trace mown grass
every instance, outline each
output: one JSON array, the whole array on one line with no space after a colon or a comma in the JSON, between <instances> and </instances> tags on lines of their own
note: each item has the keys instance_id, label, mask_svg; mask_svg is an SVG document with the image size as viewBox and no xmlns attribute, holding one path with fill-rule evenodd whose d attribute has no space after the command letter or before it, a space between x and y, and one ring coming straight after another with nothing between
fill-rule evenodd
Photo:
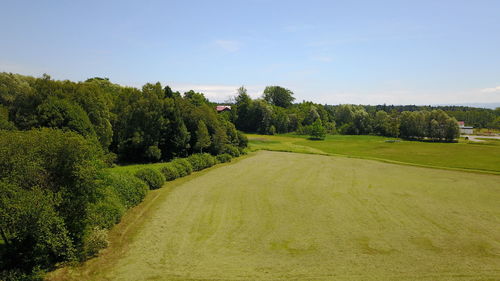
<instances>
[{"instance_id":1,"label":"mown grass","mask_svg":"<svg viewBox=\"0 0 500 281\"><path fill-rule=\"evenodd\" d=\"M120 242L113 235L111 251L89 262L94 265L74 270L69 278L55 280L344 280L500 280L500 185L500 176L406 166L367 160L306 154L259 151L252 156L236 162L173 182L175 189L163 188L151 193L158 198L153 204L150 195L144 204L153 206L134 219L141 222L134 227L135 235L121 247L112 247Z\"/></svg>"},{"instance_id":2,"label":"mown grass","mask_svg":"<svg viewBox=\"0 0 500 281\"><path fill-rule=\"evenodd\" d=\"M500 173L500 142L496 141L476 142L469 142L462 140L458 143L441 143L410 141L386 142L389 138L373 136L328 135L324 141L318 141L308 140L305 136L289 135L291 134L273 136L249 134L250 148L257 150L260 149L306 153L329 154L392 161L416 165L446 168L472 170L494 173Z\"/></svg>"}]
</instances>

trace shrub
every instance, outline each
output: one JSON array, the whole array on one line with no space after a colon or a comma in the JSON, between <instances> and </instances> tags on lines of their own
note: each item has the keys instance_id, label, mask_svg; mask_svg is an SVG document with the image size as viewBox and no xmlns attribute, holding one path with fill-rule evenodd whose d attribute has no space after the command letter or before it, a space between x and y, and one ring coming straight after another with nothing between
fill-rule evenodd
<instances>
[{"instance_id":1,"label":"shrub","mask_svg":"<svg viewBox=\"0 0 500 281\"><path fill-rule=\"evenodd\" d=\"M1 270L0 273L0 280L5 281L42 281L44 280L43 276L43 272L36 272L36 269L34 272L30 273L23 272L22 270L18 269L11 269L7 270Z\"/></svg>"},{"instance_id":2,"label":"shrub","mask_svg":"<svg viewBox=\"0 0 500 281\"><path fill-rule=\"evenodd\" d=\"M240 152L238 148L234 146L230 145L226 145L224 149L224 153L230 154L233 157L238 157L240 156Z\"/></svg>"},{"instance_id":3,"label":"shrub","mask_svg":"<svg viewBox=\"0 0 500 281\"><path fill-rule=\"evenodd\" d=\"M216 158L210 154L206 153L202 154L201 155L203 160L204 166L204 168L206 168L214 166L216 163Z\"/></svg>"},{"instance_id":4,"label":"shrub","mask_svg":"<svg viewBox=\"0 0 500 281\"><path fill-rule=\"evenodd\" d=\"M90 205L89 208L88 219L90 224L103 228L111 228L115 224L119 222L121 218L125 211L125 207L116 191L110 186L106 186L108 185L102 187L100 194L96 203Z\"/></svg>"},{"instance_id":5,"label":"shrub","mask_svg":"<svg viewBox=\"0 0 500 281\"><path fill-rule=\"evenodd\" d=\"M185 174L188 175L192 173L193 169L192 165L191 164L187 159L183 158L179 158L172 161L172 163L173 163L185 171Z\"/></svg>"},{"instance_id":6,"label":"shrub","mask_svg":"<svg viewBox=\"0 0 500 281\"><path fill-rule=\"evenodd\" d=\"M194 171L199 171L205 168L204 161L204 160L201 154L192 154L194 155L190 155L187 159L187 161L189 161Z\"/></svg>"},{"instance_id":7,"label":"shrub","mask_svg":"<svg viewBox=\"0 0 500 281\"><path fill-rule=\"evenodd\" d=\"M177 167L174 165L170 163L167 163L161 170L161 171L168 182L169 181L175 180L175 179L180 177L180 175Z\"/></svg>"},{"instance_id":8,"label":"shrub","mask_svg":"<svg viewBox=\"0 0 500 281\"><path fill-rule=\"evenodd\" d=\"M0 180L0 230L2 230L2 239L6 240L0 251L0 266L5 269L14 268L19 268L26 272L31 271L34 267L47 268L59 261L69 260L73 257L74 251L72 241L61 217L57 215L56 206L57 200L54 195L37 187L30 190L26 190L2 180Z\"/></svg>"},{"instance_id":9,"label":"shrub","mask_svg":"<svg viewBox=\"0 0 500 281\"><path fill-rule=\"evenodd\" d=\"M109 245L108 236L108 231L105 229L97 227L94 227L88 235L85 240L84 247L84 253L86 257L92 257L96 256L99 252L101 250L105 248Z\"/></svg>"},{"instance_id":10,"label":"shrub","mask_svg":"<svg viewBox=\"0 0 500 281\"><path fill-rule=\"evenodd\" d=\"M183 177L188 175L186 170L185 170L184 166L183 166L176 162L173 162L169 164L172 165L177 171L179 176L177 177Z\"/></svg>"},{"instance_id":11,"label":"shrub","mask_svg":"<svg viewBox=\"0 0 500 281\"><path fill-rule=\"evenodd\" d=\"M225 153L223 154L217 155L216 157L217 161L221 163L230 162L232 158L233 157L229 154Z\"/></svg>"},{"instance_id":12,"label":"shrub","mask_svg":"<svg viewBox=\"0 0 500 281\"><path fill-rule=\"evenodd\" d=\"M45 128L27 131L0 131L0 181L9 184L0 184L0 214L7 217L0 217L0 227L7 235L8 244L4 244L8 252L1 258L28 273L34 268L47 269L56 263L74 259L74 252L82 252L83 239L89 224L89 209L98 196L103 166L104 168L102 148L92 140L86 139L77 133Z\"/></svg>"},{"instance_id":13,"label":"shrub","mask_svg":"<svg viewBox=\"0 0 500 281\"><path fill-rule=\"evenodd\" d=\"M128 174L107 174L106 177L106 183L111 186L118 196L119 196L120 200L125 207L128 208L132 207L138 204L143 200L146 195L149 188L147 184L143 181L136 177Z\"/></svg>"},{"instance_id":14,"label":"shrub","mask_svg":"<svg viewBox=\"0 0 500 281\"><path fill-rule=\"evenodd\" d=\"M154 169L150 168L145 168L138 170L135 174L135 176L142 180L148 185L150 189L157 189L161 187L166 180L162 173Z\"/></svg>"},{"instance_id":15,"label":"shrub","mask_svg":"<svg viewBox=\"0 0 500 281\"><path fill-rule=\"evenodd\" d=\"M241 148L244 148L248 146L248 139L241 131L237 131L237 136L239 143L239 145L237 145Z\"/></svg>"}]
</instances>

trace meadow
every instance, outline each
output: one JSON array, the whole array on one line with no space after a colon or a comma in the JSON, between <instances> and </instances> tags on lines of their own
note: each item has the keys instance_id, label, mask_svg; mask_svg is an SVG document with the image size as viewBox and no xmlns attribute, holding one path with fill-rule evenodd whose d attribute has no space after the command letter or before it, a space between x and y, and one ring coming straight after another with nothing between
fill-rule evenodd
<instances>
[{"instance_id":1,"label":"meadow","mask_svg":"<svg viewBox=\"0 0 500 281\"><path fill-rule=\"evenodd\" d=\"M500 174L500 142L493 140L487 140L483 142L474 142L461 139L458 143L449 143L410 141L384 137L364 135L328 135L324 141L307 140L307 136L288 134L272 136L248 134L250 147L255 150L263 149L268 150L335 155L372 159L396 163L430 167L472 171Z\"/></svg>"},{"instance_id":2,"label":"meadow","mask_svg":"<svg viewBox=\"0 0 500 281\"><path fill-rule=\"evenodd\" d=\"M75 269L64 268L51 276L51 280L496 280L500 279L500 193L500 176L392 164L369 160L294 153L259 151L239 160L168 183L161 189L151 192L143 203L134 209L111 231L112 245L98 257Z\"/></svg>"}]
</instances>

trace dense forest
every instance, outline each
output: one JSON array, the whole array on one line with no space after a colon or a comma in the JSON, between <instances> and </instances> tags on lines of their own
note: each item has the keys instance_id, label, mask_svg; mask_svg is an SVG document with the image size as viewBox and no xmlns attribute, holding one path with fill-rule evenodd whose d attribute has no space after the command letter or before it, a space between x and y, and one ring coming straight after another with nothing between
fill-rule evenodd
<instances>
[{"instance_id":1,"label":"dense forest","mask_svg":"<svg viewBox=\"0 0 500 281\"><path fill-rule=\"evenodd\" d=\"M109 158L117 157L120 162L149 162L164 161L176 157L188 155L203 149L213 154L219 154L230 151L241 146L243 135L237 132L233 124L217 115L213 105L202 94L191 91L183 94L172 91L168 86L164 87L159 83L145 85L140 89L120 86L102 78L92 78L84 82L60 81L53 80L47 75L37 78L12 74L0 73L0 128L24 130L46 127L73 131L87 138L99 142L104 151L109 152ZM197 146L198 137L197 133L200 123L207 128L211 141L203 148Z\"/></svg>"}]
</instances>

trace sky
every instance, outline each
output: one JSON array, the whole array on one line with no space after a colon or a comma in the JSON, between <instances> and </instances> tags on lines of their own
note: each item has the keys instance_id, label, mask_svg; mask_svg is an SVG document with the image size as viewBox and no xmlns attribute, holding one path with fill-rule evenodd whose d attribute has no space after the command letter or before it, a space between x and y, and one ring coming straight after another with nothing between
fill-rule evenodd
<instances>
[{"instance_id":1,"label":"sky","mask_svg":"<svg viewBox=\"0 0 500 281\"><path fill-rule=\"evenodd\" d=\"M182 92L192 89L202 92L212 101L224 101L235 94L237 88L244 85L252 97L259 97L266 85L279 85L292 90L297 101L307 100L319 103L388 104L443 104L500 103L500 0L427 0L273 1L269 0L221 1L89 1L50 1L0 0L0 71L37 76L47 73L55 79L82 81L91 77L106 77L117 84L139 87L148 82L160 82Z\"/></svg>"}]
</instances>

